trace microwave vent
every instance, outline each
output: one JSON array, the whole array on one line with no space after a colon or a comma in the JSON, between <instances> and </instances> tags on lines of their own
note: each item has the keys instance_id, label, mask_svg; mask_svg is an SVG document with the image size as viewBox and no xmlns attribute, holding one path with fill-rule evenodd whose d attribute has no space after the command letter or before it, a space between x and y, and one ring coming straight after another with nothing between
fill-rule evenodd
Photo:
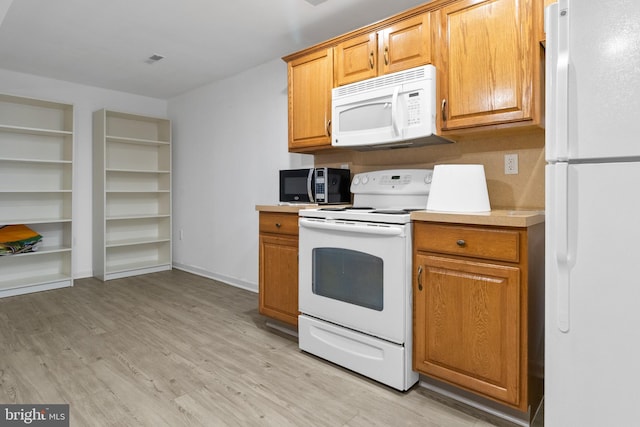
<instances>
[{"instance_id":1,"label":"microwave vent","mask_svg":"<svg viewBox=\"0 0 640 427\"><path fill-rule=\"evenodd\" d=\"M423 79L426 77L426 66L422 66L407 70L382 76L369 79L362 81L338 87L334 89L334 96L343 96L366 92L372 90L384 87L399 85L408 82Z\"/></svg>"}]
</instances>

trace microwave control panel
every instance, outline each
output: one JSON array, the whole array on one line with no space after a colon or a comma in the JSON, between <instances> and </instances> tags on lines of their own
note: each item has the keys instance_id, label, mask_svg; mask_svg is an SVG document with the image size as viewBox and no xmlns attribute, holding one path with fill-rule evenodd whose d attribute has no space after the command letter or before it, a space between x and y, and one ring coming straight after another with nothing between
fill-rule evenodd
<instances>
[{"instance_id":1,"label":"microwave control panel","mask_svg":"<svg viewBox=\"0 0 640 427\"><path fill-rule=\"evenodd\" d=\"M421 91L414 91L406 94L407 100L407 108L408 118L407 122L408 126L420 126L422 119L422 96Z\"/></svg>"},{"instance_id":2,"label":"microwave control panel","mask_svg":"<svg viewBox=\"0 0 640 427\"><path fill-rule=\"evenodd\" d=\"M316 203L323 203L326 201L325 198L326 193L325 186L325 172L323 168L318 168L315 172L315 189Z\"/></svg>"}]
</instances>

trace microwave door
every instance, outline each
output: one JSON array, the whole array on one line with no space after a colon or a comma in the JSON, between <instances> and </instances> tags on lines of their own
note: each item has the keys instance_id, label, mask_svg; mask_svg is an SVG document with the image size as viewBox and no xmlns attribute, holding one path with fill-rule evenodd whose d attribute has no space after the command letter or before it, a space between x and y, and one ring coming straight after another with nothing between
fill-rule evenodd
<instances>
[{"instance_id":1,"label":"microwave door","mask_svg":"<svg viewBox=\"0 0 640 427\"><path fill-rule=\"evenodd\" d=\"M338 131L337 136L332 141L334 146L340 146L344 147L366 145L388 142L398 138L399 128L398 122L394 125L394 115L398 121L397 102L398 96L395 91L387 88L376 93L369 92L360 99L353 97L348 101L341 105L339 99L334 109L334 125ZM394 107L394 97L396 101L396 107Z\"/></svg>"}]
</instances>

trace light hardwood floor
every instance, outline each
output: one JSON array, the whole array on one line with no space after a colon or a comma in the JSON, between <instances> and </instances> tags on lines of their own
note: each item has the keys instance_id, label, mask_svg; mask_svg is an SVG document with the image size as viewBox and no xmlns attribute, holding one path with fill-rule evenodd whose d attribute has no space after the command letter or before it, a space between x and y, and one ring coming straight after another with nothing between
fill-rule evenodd
<instances>
[{"instance_id":1,"label":"light hardwood floor","mask_svg":"<svg viewBox=\"0 0 640 427\"><path fill-rule=\"evenodd\" d=\"M265 318L257 313L257 294L177 270L103 282L93 279L76 280L73 288L0 299L0 403L70 403L71 426L376 426L440 426L447 427L511 425L489 417L480 418L463 409L443 404L421 387L402 393L300 351L294 338L265 327Z\"/></svg>"}]
</instances>

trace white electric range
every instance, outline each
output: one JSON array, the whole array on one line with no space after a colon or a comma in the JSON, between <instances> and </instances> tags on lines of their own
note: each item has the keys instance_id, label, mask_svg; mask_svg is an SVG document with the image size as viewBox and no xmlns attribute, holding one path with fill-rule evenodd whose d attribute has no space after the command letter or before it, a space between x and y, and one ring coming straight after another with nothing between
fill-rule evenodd
<instances>
[{"instance_id":1,"label":"white electric range","mask_svg":"<svg viewBox=\"0 0 640 427\"><path fill-rule=\"evenodd\" d=\"M407 390L418 381L418 374L411 369L412 343L412 264L410 211L426 209L432 174L432 169L396 169L362 173L354 176L351 187L354 198L352 207L323 207L299 210L299 348L400 390Z\"/></svg>"}]
</instances>

